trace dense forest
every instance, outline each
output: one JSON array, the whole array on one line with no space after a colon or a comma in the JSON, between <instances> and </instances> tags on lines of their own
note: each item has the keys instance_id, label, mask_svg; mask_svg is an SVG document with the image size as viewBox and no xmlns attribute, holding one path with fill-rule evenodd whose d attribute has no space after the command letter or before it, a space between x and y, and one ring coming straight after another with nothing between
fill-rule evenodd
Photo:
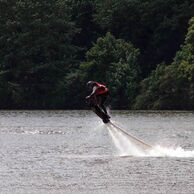
<instances>
[{"instance_id":1,"label":"dense forest","mask_svg":"<svg viewBox=\"0 0 194 194\"><path fill-rule=\"evenodd\" d=\"M194 109L194 0L189 0L0 0L0 109L86 109L85 97L89 92L86 87L87 81L94 80L104 83L109 87L111 93L110 102L111 107L115 109L164 109L189 110Z\"/></svg>"}]
</instances>

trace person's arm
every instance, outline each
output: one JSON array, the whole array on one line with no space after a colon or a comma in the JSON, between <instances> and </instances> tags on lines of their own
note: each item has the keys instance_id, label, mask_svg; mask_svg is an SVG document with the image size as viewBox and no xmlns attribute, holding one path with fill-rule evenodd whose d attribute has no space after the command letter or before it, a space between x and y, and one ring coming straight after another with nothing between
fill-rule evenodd
<instances>
[{"instance_id":1,"label":"person's arm","mask_svg":"<svg viewBox=\"0 0 194 194\"><path fill-rule=\"evenodd\" d=\"M95 95L96 91L98 88L99 87L95 86L94 85L92 93L88 96L85 98L88 99Z\"/></svg>"}]
</instances>

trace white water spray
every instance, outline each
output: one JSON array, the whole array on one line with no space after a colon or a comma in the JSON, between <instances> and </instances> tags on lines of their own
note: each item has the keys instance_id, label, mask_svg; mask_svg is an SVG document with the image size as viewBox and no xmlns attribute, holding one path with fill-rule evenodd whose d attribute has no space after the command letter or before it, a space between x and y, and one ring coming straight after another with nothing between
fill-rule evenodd
<instances>
[{"instance_id":1,"label":"white water spray","mask_svg":"<svg viewBox=\"0 0 194 194\"><path fill-rule=\"evenodd\" d=\"M140 156L144 156L144 152L142 152L142 150L133 144L132 141L129 141L128 138L115 128L112 126L107 127L109 128L109 132L114 142L114 143L118 150L119 151L119 155L122 156L133 155Z\"/></svg>"},{"instance_id":2,"label":"white water spray","mask_svg":"<svg viewBox=\"0 0 194 194\"><path fill-rule=\"evenodd\" d=\"M146 156L161 157L166 157L164 156L169 157L194 157L194 150L190 151L182 149L184 148L179 147L175 148L169 147L163 147L159 145L157 145L153 147L154 148L150 150L148 155Z\"/></svg>"},{"instance_id":3,"label":"white water spray","mask_svg":"<svg viewBox=\"0 0 194 194\"><path fill-rule=\"evenodd\" d=\"M153 157L194 157L194 150L192 151L187 151L180 147L174 148L166 147L158 146L160 145L152 146L150 145L129 134L122 129L118 127L114 124L108 124L107 127L115 145L118 150L120 156L134 156Z\"/></svg>"}]
</instances>

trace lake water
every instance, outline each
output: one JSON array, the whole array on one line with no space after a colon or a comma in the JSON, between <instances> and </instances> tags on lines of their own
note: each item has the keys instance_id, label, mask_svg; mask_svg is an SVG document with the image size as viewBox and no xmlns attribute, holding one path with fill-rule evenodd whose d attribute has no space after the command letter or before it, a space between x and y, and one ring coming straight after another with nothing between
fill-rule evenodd
<instances>
[{"instance_id":1,"label":"lake water","mask_svg":"<svg viewBox=\"0 0 194 194\"><path fill-rule=\"evenodd\" d=\"M53 193L57 194L76 193L105 193L116 194L129 193L134 194L138 193L155 194L159 193L172 194L194 194L194 112L175 112L111 111L113 123L144 142L152 146L149 150L142 148L117 130L112 126L103 124L99 118L91 111L0 111L0 193L3 194Z\"/></svg>"}]
</instances>

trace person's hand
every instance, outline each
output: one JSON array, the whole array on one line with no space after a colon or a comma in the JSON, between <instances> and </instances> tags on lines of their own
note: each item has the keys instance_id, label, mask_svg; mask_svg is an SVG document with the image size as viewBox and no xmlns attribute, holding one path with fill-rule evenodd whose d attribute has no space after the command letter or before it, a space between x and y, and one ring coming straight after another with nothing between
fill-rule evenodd
<instances>
[{"instance_id":1,"label":"person's hand","mask_svg":"<svg viewBox=\"0 0 194 194\"><path fill-rule=\"evenodd\" d=\"M86 96L85 98L86 100L90 99L91 96Z\"/></svg>"}]
</instances>

